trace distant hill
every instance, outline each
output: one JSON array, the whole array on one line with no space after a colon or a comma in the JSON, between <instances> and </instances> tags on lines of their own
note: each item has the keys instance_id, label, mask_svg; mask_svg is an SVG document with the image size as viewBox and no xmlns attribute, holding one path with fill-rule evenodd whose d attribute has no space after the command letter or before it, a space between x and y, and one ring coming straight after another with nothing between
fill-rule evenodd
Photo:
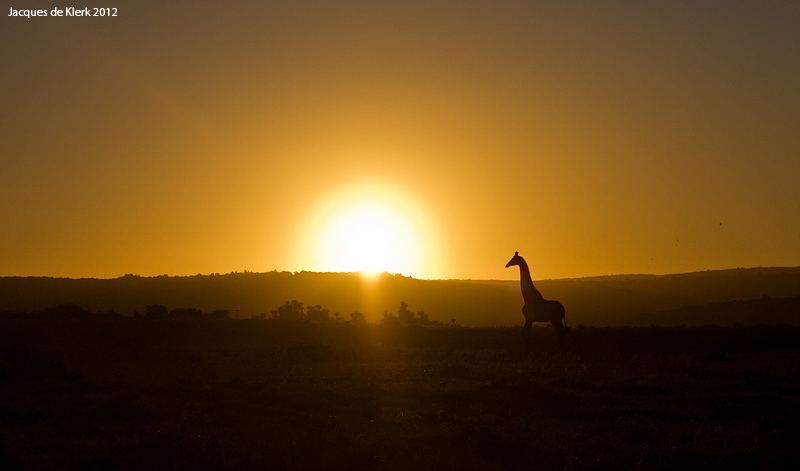
<instances>
[{"instance_id":1,"label":"distant hill","mask_svg":"<svg viewBox=\"0 0 800 471\"><path fill-rule=\"evenodd\" d=\"M633 326L650 326L655 325L667 327L678 326L706 326L713 325L723 327L739 326L750 327L760 324L773 325L786 324L800 328L800 296L788 298L770 298L765 296L758 300L732 301L713 303L700 306L688 306L675 310L653 313L644 313L631 317L626 324Z\"/></svg>"},{"instance_id":2,"label":"distant hill","mask_svg":"<svg viewBox=\"0 0 800 471\"><path fill-rule=\"evenodd\" d=\"M642 313L667 311L689 306L696 306L720 302L760 299L764 296L775 298L786 298L800 295L800 267L773 267L769 268L742 268L667 275L621 275L562 280L540 281L535 284L546 297L562 300L574 322L589 325L627 325L631 316Z\"/></svg>"},{"instance_id":3,"label":"distant hill","mask_svg":"<svg viewBox=\"0 0 800 471\"><path fill-rule=\"evenodd\" d=\"M160 304L170 308L195 308L207 312L224 309L231 310L233 317L249 317L263 313L267 315L288 300L297 300L312 305L320 305L349 319L349 313L357 310L365 314L369 322L378 322L384 310L395 312L401 301L408 302L410 310L427 312L431 320L468 326L522 325L522 300L518 281L476 280L422 280L396 275L384 274L370 282L356 273L274 272L264 273L235 273L215 275L141 277L133 275L112 279L79 279L36 277L0 277L0 311L33 312L69 303L91 312L112 310L123 315L143 313L147 305ZM536 285L546 299L559 299L567 309L567 323L600 326L625 325L630 322L651 325L636 316L716 303L800 296L800 267L738 269L670 275L628 275L536 281Z\"/></svg>"}]
</instances>

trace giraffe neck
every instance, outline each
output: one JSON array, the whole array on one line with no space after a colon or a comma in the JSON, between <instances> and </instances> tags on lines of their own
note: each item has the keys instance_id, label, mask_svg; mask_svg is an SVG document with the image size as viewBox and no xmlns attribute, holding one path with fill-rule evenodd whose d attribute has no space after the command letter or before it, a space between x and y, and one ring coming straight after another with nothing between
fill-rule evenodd
<instances>
[{"instance_id":1,"label":"giraffe neck","mask_svg":"<svg viewBox=\"0 0 800 471\"><path fill-rule=\"evenodd\" d=\"M542 296L534 286L531 277L529 268L526 262L522 261L519 265L520 269L520 280L523 297L526 302L529 301L541 300Z\"/></svg>"}]
</instances>

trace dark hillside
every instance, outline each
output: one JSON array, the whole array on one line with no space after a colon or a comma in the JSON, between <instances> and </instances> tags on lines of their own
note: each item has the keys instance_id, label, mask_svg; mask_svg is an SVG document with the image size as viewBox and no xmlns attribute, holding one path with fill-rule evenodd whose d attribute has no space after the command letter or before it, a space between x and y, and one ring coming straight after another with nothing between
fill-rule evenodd
<instances>
[{"instance_id":1,"label":"dark hillside","mask_svg":"<svg viewBox=\"0 0 800 471\"><path fill-rule=\"evenodd\" d=\"M35 312L65 304L73 304L91 312L112 310L127 317L144 312L146 306L156 304L173 308L190 308L205 311L230 310L233 317L247 318L271 311L288 300L297 300L309 305L320 305L347 318L355 310L362 312L369 322L378 322L385 309L393 313L404 300L414 312L423 311L433 320L449 324L453 318L457 324L467 326L517 325L521 323L522 299L517 281L448 280L421 280L395 275L384 274L371 282L354 273L269 272L214 275L141 277L130 275L114 279L79 279L28 277L0 277L0 311ZM659 276L649 275L633 275L535 281L545 298L561 300L567 310L567 323L600 326L624 325L640 313L670 311L684 307L724 302L800 296L800 268L753 268Z\"/></svg>"},{"instance_id":2,"label":"dark hillside","mask_svg":"<svg viewBox=\"0 0 800 471\"><path fill-rule=\"evenodd\" d=\"M687 306L679 309L654 313L644 313L631 317L625 324L633 326L643 326L658 325L666 327L685 325L686 326L697 326L714 325L724 327L735 326L750 327L761 324L773 326L783 324L794 326L800 326L800 297L784 298L770 298L766 296L759 300L731 301L708 304L700 306Z\"/></svg>"}]
</instances>

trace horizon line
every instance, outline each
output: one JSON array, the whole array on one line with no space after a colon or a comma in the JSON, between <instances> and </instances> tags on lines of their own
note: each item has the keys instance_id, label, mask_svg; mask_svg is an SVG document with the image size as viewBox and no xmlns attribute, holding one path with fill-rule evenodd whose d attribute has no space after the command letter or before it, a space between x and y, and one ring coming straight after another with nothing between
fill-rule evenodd
<instances>
[{"instance_id":1,"label":"horizon line","mask_svg":"<svg viewBox=\"0 0 800 471\"><path fill-rule=\"evenodd\" d=\"M306 270L294 271L273 269L269 271L252 271L246 269L240 272L234 271L223 273L218 272L198 273L191 275L168 274L152 275L142 275L130 273L114 277L105 277L83 276L78 277L47 275L0 275L0 278L41 278L83 280L114 280L128 277L135 278L184 278L204 276L257 275L276 273L295 275L301 274L340 275L363 275L363 271L316 271ZM624 273L555 278L541 278L536 281L549 281L620 277L654 277L688 275L715 272L720 272L742 270L773 269L800 269L800 266L753 266L751 267L742 267L700 270L659 274L649 273ZM400 273L392 273L385 271L375 274L377 279L388 276L399 277L423 281L457 281L480 282L509 282L518 281L519 277L505 279L489 278L418 278Z\"/></svg>"}]
</instances>

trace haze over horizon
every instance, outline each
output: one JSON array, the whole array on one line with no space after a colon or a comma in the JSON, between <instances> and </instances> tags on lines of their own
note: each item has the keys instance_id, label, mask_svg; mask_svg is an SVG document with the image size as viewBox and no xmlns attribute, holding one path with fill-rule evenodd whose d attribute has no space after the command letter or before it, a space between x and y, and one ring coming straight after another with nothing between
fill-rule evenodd
<instances>
[{"instance_id":1,"label":"haze over horizon","mask_svg":"<svg viewBox=\"0 0 800 471\"><path fill-rule=\"evenodd\" d=\"M375 2L357 1L112 2L118 17L8 17L9 9L64 8L72 3L23 1L4 6L0 41L0 276L118 277L128 273L149 276L244 271L390 271L423 279L517 279L517 268L502 268L516 250L528 260L534 280L621 274L668 274L741 267L800 266L800 3L776 1L574 2L548 1Z\"/></svg>"}]
</instances>

